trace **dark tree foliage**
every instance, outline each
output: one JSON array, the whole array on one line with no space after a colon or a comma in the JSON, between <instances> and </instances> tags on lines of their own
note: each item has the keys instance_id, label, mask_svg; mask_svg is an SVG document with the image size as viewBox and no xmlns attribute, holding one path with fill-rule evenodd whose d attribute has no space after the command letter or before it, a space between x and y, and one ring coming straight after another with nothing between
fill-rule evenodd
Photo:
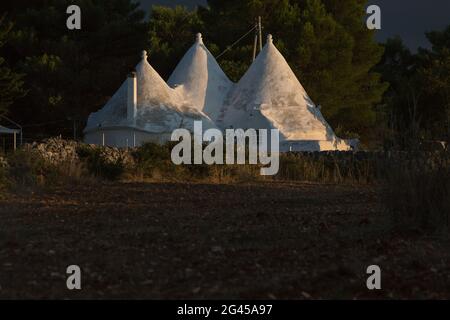
<instances>
[{"instance_id":1,"label":"dark tree foliage","mask_svg":"<svg viewBox=\"0 0 450 320\"><path fill-rule=\"evenodd\" d=\"M145 13L131 0L18 0L0 2L0 12L6 12L6 20L14 23L14 29L4 19L0 25L0 113L8 109L9 115L25 126L25 131L32 139L34 134L72 134L72 121L77 119L80 130L88 114L101 108L124 80L127 73L139 60L141 49L149 50L149 61L166 80L185 52L193 44L196 32L202 32L206 44L214 56L224 53L217 61L234 82L240 79L252 62L254 30L234 46L230 46L255 25L258 15L263 19L263 42L269 33L273 34L277 46L313 100L322 106L322 112L340 136L345 137L357 133L366 138L371 137L375 128L386 124L387 131L439 139L449 139L450 75L450 27L441 32L432 32L427 35L433 48L413 54L397 39L390 40L382 47L375 42L373 33L364 26L366 0L209 0L207 6L191 10L180 7L171 8L158 6L147 8L150 20L144 21ZM82 30L69 31L66 27L66 7L77 3L82 9ZM28 95L23 95L22 81Z\"/></svg>"},{"instance_id":2,"label":"dark tree foliage","mask_svg":"<svg viewBox=\"0 0 450 320\"><path fill-rule=\"evenodd\" d=\"M254 24L257 16L262 16L264 28L264 37L269 33L273 34L276 44L314 101L322 106L323 112L328 121L344 135L349 131L366 134L374 123L374 105L380 102L388 84L380 82L380 74L372 70L381 59L383 48L375 42L373 31L369 31L363 22L365 15L365 0L270 0L266 1L208 0L209 8L199 8L199 14L204 22L208 44L212 43L219 48L218 52L224 50ZM228 75L237 81L247 69L251 62L253 39L252 35L237 48L226 53L219 61Z\"/></svg>"},{"instance_id":3,"label":"dark tree foliage","mask_svg":"<svg viewBox=\"0 0 450 320\"><path fill-rule=\"evenodd\" d=\"M72 132L72 120L79 119L80 128L89 113L98 110L124 81L124 76L139 60L139 53L144 47L147 27L144 21L144 12L138 10L138 5L128 0L77 0L45 0L30 1L18 0L12 5L5 3L0 4L7 13L9 18L14 21L15 27L6 50L10 62L18 72L25 74L25 86L29 91L26 97L15 102L10 109L11 116L27 128L26 133L68 134ZM81 30L68 30L66 26L67 15L66 10L70 4L79 5L82 10L82 21Z\"/></svg>"},{"instance_id":4,"label":"dark tree foliage","mask_svg":"<svg viewBox=\"0 0 450 320\"><path fill-rule=\"evenodd\" d=\"M450 24L446 29L441 32L437 31L427 33L427 37L432 45L432 50L420 50L419 54L423 61L423 66L419 71L420 76L422 76L425 90L425 98L423 108L425 128L431 133L431 137L450 141Z\"/></svg>"},{"instance_id":5,"label":"dark tree foliage","mask_svg":"<svg viewBox=\"0 0 450 320\"><path fill-rule=\"evenodd\" d=\"M378 70L383 74L383 79L390 84L389 88L385 94L382 105L379 108L380 117L382 120L381 124L386 124L383 134L386 136L382 139L394 139L400 142L398 138L416 136L420 120L417 111L417 98L421 95L420 91L419 78L417 75L418 64L417 57L412 54L408 48L406 48L400 38L388 39L385 45L385 52ZM394 137L397 132L403 135Z\"/></svg>"},{"instance_id":6,"label":"dark tree foliage","mask_svg":"<svg viewBox=\"0 0 450 320\"><path fill-rule=\"evenodd\" d=\"M195 11L189 11L184 7L178 6L172 8L161 6L153 6L150 10L149 28L148 35L148 50L150 54L149 58L151 63L164 79L168 79L171 73L186 51L194 42L196 33L203 31L203 24Z\"/></svg>"},{"instance_id":7,"label":"dark tree foliage","mask_svg":"<svg viewBox=\"0 0 450 320\"><path fill-rule=\"evenodd\" d=\"M450 104L450 27L441 32L429 32L427 36L432 45L431 50L422 49L416 54L411 53L409 49L405 47L400 38L389 39L385 44L385 52L378 69L382 74L384 81L388 82L390 86L384 97L382 107L379 112L383 114L390 132L390 138L404 146L418 140L449 140Z\"/></svg>"},{"instance_id":8,"label":"dark tree foliage","mask_svg":"<svg viewBox=\"0 0 450 320\"><path fill-rule=\"evenodd\" d=\"M0 55L0 115L6 113L8 109L13 102L25 94L23 87L22 75L16 73L11 70L8 65L4 58ZM7 41L13 26L12 23L7 22L5 16L0 16L0 51Z\"/></svg>"}]
</instances>

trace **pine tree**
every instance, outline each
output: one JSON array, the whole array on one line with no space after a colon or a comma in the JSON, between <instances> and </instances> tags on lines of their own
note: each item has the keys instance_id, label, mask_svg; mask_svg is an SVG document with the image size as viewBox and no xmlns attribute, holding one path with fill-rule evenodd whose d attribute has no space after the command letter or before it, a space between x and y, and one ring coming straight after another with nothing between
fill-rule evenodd
<instances>
[{"instance_id":1,"label":"pine tree","mask_svg":"<svg viewBox=\"0 0 450 320\"><path fill-rule=\"evenodd\" d=\"M423 60L423 66L419 69L419 74L422 78L423 83L423 87L427 96L423 100L423 105L422 112L426 127L432 132L435 138L450 140L450 25L444 31L436 31L425 34L432 45L432 50L422 50L419 54Z\"/></svg>"},{"instance_id":2,"label":"pine tree","mask_svg":"<svg viewBox=\"0 0 450 320\"><path fill-rule=\"evenodd\" d=\"M409 143L412 138L415 142L419 139L429 139L448 140L450 136L450 26L443 31L428 32L427 37L432 45L431 49L419 49L418 53L414 54L403 44L400 38L388 39L384 45L385 53L377 69L382 75L383 80L389 83L391 87L385 92L381 111L385 114L389 127L393 129L396 140L399 144Z\"/></svg>"},{"instance_id":3,"label":"pine tree","mask_svg":"<svg viewBox=\"0 0 450 320\"><path fill-rule=\"evenodd\" d=\"M339 110L333 118L340 123L349 122L350 128L359 131L363 130L374 121L374 113L373 106L380 102L384 93L388 87L388 84L381 81L381 75L374 70L374 69L381 59L383 54L383 47L375 41L375 31L368 29L363 21L366 17L366 10L367 0L323 0L324 5L328 11L351 39L351 52L349 52L350 63L349 72L345 74L340 74L340 80L346 88L345 92L336 106ZM339 91L335 90L335 94L338 95Z\"/></svg>"},{"instance_id":4,"label":"pine tree","mask_svg":"<svg viewBox=\"0 0 450 320\"><path fill-rule=\"evenodd\" d=\"M29 92L27 96L14 104L11 116L26 126L32 125L26 129L26 134L60 134L72 136L73 118L80 119L79 127L83 126L82 120L86 120L88 115L102 107L124 80L125 76L139 60L141 51L145 48L145 42L147 26L144 21L145 13L137 9L140 5L130 0L80 0L76 2L82 10L82 18L81 30L68 30L66 26L66 8L74 2L67 0L41 0L30 2L18 0L18 5L7 8L9 17L15 21L15 27L5 51L11 66L25 74L24 80ZM51 123L46 126L34 126L41 123Z\"/></svg>"},{"instance_id":5,"label":"pine tree","mask_svg":"<svg viewBox=\"0 0 450 320\"><path fill-rule=\"evenodd\" d=\"M289 0L254 0L250 1L232 0L208 0L208 8L200 7L198 10L205 27L205 38L210 51L216 56L223 53L218 61L227 75L234 81L238 81L248 69L252 61L255 30L249 33L249 30L256 25L258 16L262 17L264 31L263 42L265 42L265 36L269 33L273 34L277 44L283 53L285 53L282 46L282 39L286 39L284 31L293 27L298 16L298 12L289 2ZM231 45L244 35L246 35L241 41L231 48Z\"/></svg>"},{"instance_id":6,"label":"pine tree","mask_svg":"<svg viewBox=\"0 0 450 320\"><path fill-rule=\"evenodd\" d=\"M422 79L418 75L418 68L419 62L417 56L412 54L399 37L388 39L384 45L384 54L380 63L376 70L382 74L383 81L389 82L389 87L384 96L383 101L378 110L378 115L383 122L379 124L385 126L383 134L384 138L389 144L394 143L400 147L409 146L411 142L418 138L421 119L418 108L419 106L419 100L423 94Z\"/></svg>"},{"instance_id":7,"label":"pine tree","mask_svg":"<svg viewBox=\"0 0 450 320\"><path fill-rule=\"evenodd\" d=\"M152 65L156 68L159 73L163 78L167 79L189 47L194 43L196 33L203 31L203 25L196 12L192 11L180 6L173 8L161 6L153 6L150 13L148 37L148 50Z\"/></svg>"},{"instance_id":8,"label":"pine tree","mask_svg":"<svg viewBox=\"0 0 450 320\"><path fill-rule=\"evenodd\" d=\"M205 25L208 45L212 42L220 51L224 50L250 28L255 22L257 16L262 16L264 29L264 34L272 33L276 44L313 100L322 106L323 113L332 126L342 128L341 133L351 131L366 134L374 121L373 106L380 101L388 85L380 82L380 75L371 69L381 60L383 48L375 42L373 31L367 29L363 20L365 16L364 0L284 0L253 1L221 0L208 0L208 8L200 8L199 13ZM219 61L227 74L234 80L238 80L250 65L253 46L253 36L242 41L238 47L227 52Z\"/></svg>"}]
</instances>

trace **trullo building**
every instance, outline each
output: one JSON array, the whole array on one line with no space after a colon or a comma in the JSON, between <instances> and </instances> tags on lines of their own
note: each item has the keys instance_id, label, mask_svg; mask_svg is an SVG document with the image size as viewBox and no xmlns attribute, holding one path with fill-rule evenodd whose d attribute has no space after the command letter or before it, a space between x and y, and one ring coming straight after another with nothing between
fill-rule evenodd
<instances>
[{"instance_id":1,"label":"trullo building","mask_svg":"<svg viewBox=\"0 0 450 320\"><path fill-rule=\"evenodd\" d=\"M102 144L122 147L139 145L147 141L162 143L168 141L173 130L177 128L185 128L192 131L194 120L202 120L204 130L209 128L232 129L278 129L280 133L280 151L311 151L350 150L356 145L356 141L349 141L337 138L334 132L310 98L284 58L274 45L270 34L265 46L243 77L237 84L231 82L203 43L201 34L197 34L195 43L186 53L166 83L150 65L144 51L141 62L136 66L136 72L126 80L104 108L90 116L85 131L85 139L87 143Z\"/></svg>"},{"instance_id":2,"label":"trullo building","mask_svg":"<svg viewBox=\"0 0 450 320\"><path fill-rule=\"evenodd\" d=\"M337 138L332 129L321 114L320 110L312 101L284 58L273 43L271 34L269 35L266 44L246 73L237 84L230 91L225 101L221 116L217 119L217 123L222 129L231 128L279 129L280 135L280 151L316 151L339 150L351 150L351 142Z\"/></svg>"},{"instance_id":3,"label":"trullo building","mask_svg":"<svg viewBox=\"0 0 450 320\"><path fill-rule=\"evenodd\" d=\"M135 68L136 72L131 73L118 90L101 110L90 115L84 133L84 139L86 143L114 146L119 147L138 146L146 142L164 143L170 139L172 131L178 128L193 130L194 121L202 121L204 129L216 127L212 120L197 108L192 105L174 89L170 87L166 83L147 61L147 53L143 50L141 62Z\"/></svg>"},{"instance_id":4,"label":"trullo building","mask_svg":"<svg viewBox=\"0 0 450 320\"><path fill-rule=\"evenodd\" d=\"M196 37L196 42L186 53L177 66L168 80L168 84L172 87L191 104L195 106L215 121L220 114L225 99L233 84L225 74L218 64L216 60L205 46L202 40L202 36L199 32Z\"/></svg>"}]
</instances>

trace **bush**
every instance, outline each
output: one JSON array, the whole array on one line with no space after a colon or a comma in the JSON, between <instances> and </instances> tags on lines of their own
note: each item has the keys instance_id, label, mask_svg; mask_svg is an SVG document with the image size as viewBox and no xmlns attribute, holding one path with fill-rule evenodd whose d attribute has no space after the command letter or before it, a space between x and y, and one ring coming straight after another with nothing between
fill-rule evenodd
<instances>
[{"instance_id":1,"label":"bush","mask_svg":"<svg viewBox=\"0 0 450 320\"><path fill-rule=\"evenodd\" d=\"M154 143L145 143L134 151L133 154L134 157L138 162L143 163L145 162L149 164L161 161L166 161L171 159L170 155L171 153L171 149L168 144L161 145Z\"/></svg>"},{"instance_id":2,"label":"bush","mask_svg":"<svg viewBox=\"0 0 450 320\"><path fill-rule=\"evenodd\" d=\"M77 148L77 153L81 160L85 162L89 172L96 177L104 178L110 180L114 180L118 179L125 173L126 169L126 162L124 158L121 153L118 153L113 156L108 156L107 148L95 147L90 146L86 145L82 145Z\"/></svg>"},{"instance_id":3,"label":"bush","mask_svg":"<svg viewBox=\"0 0 450 320\"><path fill-rule=\"evenodd\" d=\"M13 188L24 189L33 189L37 187L42 187L58 185L76 182L85 181L88 174L82 163L78 161L68 160L57 162L48 161L37 149L23 148L9 154L7 158L7 162L0 161L0 189L9 189Z\"/></svg>"},{"instance_id":4,"label":"bush","mask_svg":"<svg viewBox=\"0 0 450 320\"><path fill-rule=\"evenodd\" d=\"M267 177L263 179L291 180L336 183L370 183L376 179L376 155L369 153L361 152L357 153L335 152L301 152L280 154L280 169L278 174L273 177ZM135 176L160 180L198 180L216 182L251 181L261 180L260 165L182 165L177 166L172 163L170 155L173 143L162 145L148 143L134 150L133 156L137 165L135 169Z\"/></svg>"},{"instance_id":5,"label":"bush","mask_svg":"<svg viewBox=\"0 0 450 320\"><path fill-rule=\"evenodd\" d=\"M244 181L249 181L259 179L259 170L260 166L256 165L208 165L204 164L196 165L192 164L174 165L171 159L171 151L173 147L177 142L169 142L163 145L152 143L147 143L133 151L133 155L136 165L135 172L135 176L161 181L186 181L221 182Z\"/></svg>"},{"instance_id":6,"label":"bush","mask_svg":"<svg viewBox=\"0 0 450 320\"><path fill-rule=\"evenodd\" d=\"M9 184L8 169L9 166L5 158L0 154L0 191L6 189Z\"/></svg>"},{"instance_id":7,"label":"bush","mask_svg":"<svg viewBox=\"0 0 450 320\"><path fill-rule=\"evenodd\" d=\"M7 159L8 163L8 175L12 181L13 184L17 186L27 187L42 186L45 182L45 178L51 171L50 165L48 165L40 154L34 150L19 149L13 153L9 154Z\"/></svg>"},{"instance_id":8,"label":"bush","mask_svg":"<svg viewBox=\"0 0 450 320\"><path fill-rule=\"evenodd\" d=\"M161 145L154 143L146 143L133 151L132 155L136 164L135 169L135 175L141 176L145 178L160 180L169 180L183 178L184 174L184 169L173 164L171 160L171 144L167 143L168 144Z\"/></svg>"}]
</instances>

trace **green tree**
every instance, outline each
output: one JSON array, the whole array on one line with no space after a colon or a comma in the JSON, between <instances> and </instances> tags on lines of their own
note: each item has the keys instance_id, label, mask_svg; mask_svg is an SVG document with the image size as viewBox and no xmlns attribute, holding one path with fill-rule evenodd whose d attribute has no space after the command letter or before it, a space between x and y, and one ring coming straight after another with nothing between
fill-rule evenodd
<instances>
[{"instance_id":1,"label":"green tree","mask_svg":"<svg viewBox=\"0 0 450 320\"><path fill-rule=\"evenodd\" d=\"M18 70L26 74L24 80L29 92L27 96L14 104L12 116L15 120L24 124L26 134L58 134L71 135L73 125L70 119L86 119L89 113L100 109L125 79L125 76L139 60L141 50L145 49L145 43L147 26L144 20L145 12L138 10L138 4L129 0L80 0L76 1L66 0L38 0L33 2L18 0L16 6L1 4L15 22L15 28L6 50L12 65ZM68 30L66 26L66 8L72 4L80 5L82 13L82 30ZM43 123L50 123L46 126L36 126ZM83 127L81 121L78 126Z\"/></svg>"},{"instance_id":2,"label":"green tree","mask_svg":"<svg viewBox=\"0 0 450 320\"><path fill-rule=\"evenodd\" d=\"M287 39L294 40L291 36L296 32L288 32L296 25L299 15L299 11L297 7L292 5L289 0L249 0L245 1L237 0L208 0L208 7L199 7L198 12L205 26L205 37L207 45L211 52L215 55L223 54L218 61L227 75L234 81L238 81L248 69L252 62L254 38L256 30L249 33L249 30L256 25L258 16L262 17L264 32L263 42L265 40L265 36L269 33L273 34L277 45L284 55L287 53L284 49L283 41ZM233 47L230 46L244 35L247 35L242 40Z\"/></svg>"},{"instance_id":3,"label":"green tree","mask_svg":"<svg viewBox=\"0 0 450 320\"><path fill-rule=\"evenodd\" d=\"M380 75L373 70L382 57L383 49L374 39L374 32L367 29L363 20L365 16L365 0L270 0L266 1L208 0L208 8L199 8L199 14L204 22L209 46L213 43L221 52L254 25L257 16L262 16L265 34L273 33L276 45L285 57L311 97L316 103L321 105L324 115L333 126L343 128L342 132L351 131L367 134L374 122L375 116L373 108L381 99L388 85L381 82ZM238 80L250 65L254 38L251 36L239 43L239 47L229 51L218 61L233 80Z\"/></svg>"},{"instance_id":4,"label":"green tree","mask_svg":"<svg viewBox=\"0 0 450 320\"><path fill-rule=\"evenodd\" d=\"M384 95L383 102L378 109L379 115L382 120L378 126L385 125L383 134L385 139L391 140L391 143L401 144L399 146L406 146L410 145L411 140L416 140L419 136L421 123L422 121L419 107L423 94L422 80L418 73L418 69L419 61L417 56L412 54L410 50L405 46L400 38L396 38L388 39L384 45L385 51L382 59L377 69L382 75L383 80L390 84L389 88ZM386 130L390 131L388 134Z\"/></svg>"},{"instance_id":5,"label":"green tree","mask_svg":"<svg viewBox=\"0 0 450 320\"><path fill-rule=\"evenodd\" d=\"M390 86L384 96L382 107L379 111L383 114L387 124L391 131L391 135L400 146L408 146L413 142L422 139L449 139L450 129L450 27L442 31L436 31L426 34L432 45L432 49L419 49L418 54L412 54L399 38L390 39L384 44L385 48L384 56L377 69L383 76L384 81L389 82Z\"/></svg>"},{"instance_id":6,"label":"green tree","mask_svg":"<svg viewBox=\"0 0 450 320\"><path fill-rule=\"evenodd\" d=\"M364 22L366 17L366 10L367 0L322 0L327 10L343 30L348 38L352 40L347 44L352 46L345 49L349 50L346 54L349 64L344 73L337 72L334 80L342 83L343 92L341 88L335 87L333 94L335 97L339 97L336 104L330 103L330 105L336 107L336 114L329 114L333 120L337 121L345 127L349 127L354 130L363 131L369 127L375 119L374 107L381 101L384 93L388 87L389 84L381 81L381 74L375 71L375 68L383 56L383 47L375 41L375 31L367 28ZM339 52L339 45L333 49ZM335 64L331 60L330 65Z\"/></svg>"},{"instance_id":7,"label":"green tree","mask_svg":"<svg viewBox=\"0 0 450 320\"><path fill-rule=\"evenodd\" d=\"M161 6L153 6L150 12L148 38L148 48L150 59L152 64L158 71L163 78L167 79L188 48L193 45L195 38L195 34L203 31L203 25L196 12L197 11L190 11L184 7L180 6L172 8Z\"/></svg>"},{"instance_id":8,"label":"green tree","mask_svg":"<svg viewBox=\"0 0 450 320\"><path fill-rule=\"evenodd\" d=\"M4 58L0 56L0 115L6 113L15 100L23 96L26 93L23 89L23 83L22 78L23 76L14 72L8 67ZM12 23L6 22L6 17L2 16L0 19L0 49L3 47L8 39L8 36L12 28Z\"/></svg>"},{"instance_id":9,"label":"green tree","mask_svg":"<svg viewBox=\"0 0 450 320\"><path fill-rule=\"evenodd\" d=\"M424 101L425 107L427 124L428 129L440 138L450 140L450 25L444 30L427 33L427 37L432 45L432 50L422 50L420 54L424 60L424 65L419 71L420 76L423 77L423 84L428 98Z\"/></svg>"}]
</instances>

